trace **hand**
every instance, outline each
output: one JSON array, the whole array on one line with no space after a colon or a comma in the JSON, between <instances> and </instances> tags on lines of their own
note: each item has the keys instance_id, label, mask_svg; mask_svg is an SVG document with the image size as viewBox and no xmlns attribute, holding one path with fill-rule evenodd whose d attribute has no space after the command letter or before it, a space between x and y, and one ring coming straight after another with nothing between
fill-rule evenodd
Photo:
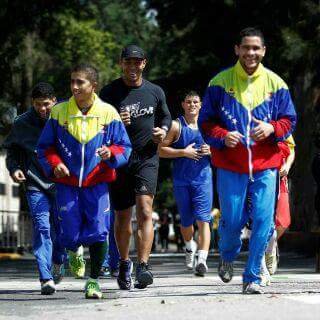
<instances>
[{"instance_id":1,"label":"hand","mask_svg":"<svg viewBox=\"0 0 320 320\"><path fill-rule=\"evenodd\" d=\"M70 176L70 173L68 169L65 165L66 164L61 163L57 165L54 170L54 174L56 178L62 178L66 176Z\"/></svg>"},{"instance_id":2,"label":"hand","mask_svg":"<svg viewBox=\"0 0 320 320\"><path fill-rule=\"evenodd\" d=\"M195 143L191 143L193 144L189 144L184 150L184 156L187 158L189 158L196 161L200 160L202 158L202 154L196 149L194 147Z\"/></svg>"},{"instance_id":3,"label":"hand","mask_svg":"<svg viewBox=\"0 0 320 320\"><path fill-rule=\"evenodd\" d=\"M155 143L159 143L163 142L163 141L167 134L166 130L162 129L163 128L155 127L157 128L153 128L152 137L153 142Z\"/></svg>"},{"instance_id":4,"label":"hand","mask_svg":"<svg viewBox=\"0 0 320 320\"><path fill-rule=\"evenodd\" d=\"M237 131L230 131L232 132L228 132L225 138L225 145L230 148L235 148L238 143L240 143L242 137L243 138L245 137Z\"/></svg>"},{"instance_id":5,"label":"hand","mask_svg":"<svg viewBox=\"0 0 320 320\"><path fill-rule=\"evenodd\" d=\"M102 160L108 160L110 159L112 154L111 153L111 149L104 145L103 146L97 149L96 151L98 155L99 155Z\"/></svg>"},{"instance_id":6,"label":"hand","mask_svg":"<svg viewBox=\"0 0 320 320\"><path fill-rule=\"evenodd\" d=\"M14 182L19 183L24 182L26 179L24 174L22 170L18 169L11 175L13 176L11 176Z\"/></svg>"},{"instance_id":7,"label":"hand","mask_svg":"<svg viewBox=\"0 0 320 320\"><path fill-rule=\"evenodd\" d=\"M255 127L254 127L251 133L251 138L255 141L260 141L265 139L271 135L273 132L274 134L274 127L269 123L257 119L253 117L253 121L258 125Z\"/></svg>"},{"instance_id":8,"label":"hand","mask_svg":"<svg viewBox=\"0 0 320 320\"><path fill-rule=\"evenodd\" d=\"M210 146L206 144L202 144L200 148L200 152L202 156L204 156L211 155Z\"/></svg>"},{"instance_id":9,"label":"hand","mask_svg":"<svg viewBox=\"0 0 320 320\"><path fill-rule=\"evenodd\" d=\"M289 173L290 168L287 164L283 164L279 171L280 177L287 176Z\"/></svg>"},{"instance_id":10,"label":"hand","mask_svg":"<svg viewBox=\"0 0 320 320\"><path fill-rule=\"evenodd\" d=\"M127 126L131 124L131 119L130 112L128 111L122 111L124 112L120 112L120 117L125 126Z\"/></svg>"}]
</instances>

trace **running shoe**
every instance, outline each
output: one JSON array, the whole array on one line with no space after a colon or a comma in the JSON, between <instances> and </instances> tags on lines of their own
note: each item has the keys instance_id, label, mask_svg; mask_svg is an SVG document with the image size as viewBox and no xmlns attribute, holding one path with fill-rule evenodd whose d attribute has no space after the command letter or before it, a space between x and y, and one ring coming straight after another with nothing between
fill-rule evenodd
<instances>
[{"instance_id":1,"label":"running shoe","mask_svg":"<svg viewBox=\"0 0 320 320\"><path fill-rule=\"evenodd\" d=\"M221 259L220 260L218 268L218 274L220 278L223 282L227 283L231 281L233 276L233 263L229 263Z\"/></svg>"},{"instance_id":2,"label":"running shoe","mask_svg":"<svg viewBox=\"0 0 320 320\"><path fill-rule=\"evenodd\" d=\"M153 275L151 271L151 267L149 264L142 262L143 263L139 263L136 268L135 283L135 288L142 289L146 288L147 286L152 284L153 282Z\"/></svg>"},{"instance_id":3,"label":"running shoe","mask_svg":"<svg viewBox=\"0 0 320 320\"><path fill-rule=\"evenodd\" d=\"M111 275L110 274L109 268L107 267L101 267L99 274L99 277L102 278L110 278Z\"/></svg>"},{"instance_id":4,"label":"running shoe","mask_svg":"<svg viewBox=\"0 0 320 320\"><path fill-rule=\"evenodd\" d=\"M79 255L76 253L72 251L68 251L69 259L69 266L72 274L77 278L83 278L85 274L85 261L83 257L83 255Z\"/></svg>"},{"instance_id":5,"label":"running shoe","mask_svg":"<svg viewBox=\"0 0 320 320\"><path fill-rule=\"evenodd\" d=\"M205 262L200 262L199 264L198 262L195 268L195 275L198 276L204 277L206 272L208 272L208 268Z\"/></svg>"},{"instance_id":6,"label":"running shoe","mask_svg":"<svg viewBox=\"0 0 320 320\"><path fill-rule=\"evenodd\" d=\"M45 281L41 281L41 294L44 295L51 295L55 293L56 292L55 285L53 280L47 280Z\"/></svg>"},{"instance_id":7,"label":"running shoe","mask_svg":"<svg viewBox=\"0 0 320 320\"><path fill-rule=\"evenodd\" d=\"M57 284L59 284L63 278L65 274L65 271L64 264L53 264L52 274L54 283Z\"/></svg>"},{"instance_id":8,"label":"running shoe","mask_svg":"<svg viewBox=\"0 0 320 320\"><path fill-rule=\"evenodd\" d=\"M117 277L117 281L120 289L123 290L130 290L132 287L132 283L133 283L131 275L133 268L133 264L131 260L120 260L119 269L119 273Z\"/></svg>"},{"instance_id":9,"label":"running shoe","mask_svg":"<svg viewBox=\"0 0 320 320\"><path fill-rule=\"evenodd\" d=\"M88 299L101 299L103 296L98 281L95 279L89 278L86 283L85 288L85 298Z\"/></svg>"},{"instance_id":10,"label":"running shoe","mask_svg":"<svg viewBox=\"0 0 320 320\"><path fill-rule=\"evenodd\" d=\"M242 293L245 294L262 294L264 293L260 285L256 283L252 282L248 283L243 283L243 288Z\"/></svg>"}]
</instances>

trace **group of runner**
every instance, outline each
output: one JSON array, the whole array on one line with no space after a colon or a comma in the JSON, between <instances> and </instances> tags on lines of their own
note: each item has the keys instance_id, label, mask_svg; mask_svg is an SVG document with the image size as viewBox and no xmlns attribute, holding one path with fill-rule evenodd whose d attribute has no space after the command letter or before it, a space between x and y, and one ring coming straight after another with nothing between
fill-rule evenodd
<instances>
[{"instance_id":1,"label":"group of runner","mask_svg":"<svg viewBox=\"0 0 320 320\"><path fill-rule=\"evenodd\" d=\"M213 179L210 161L216 169L216 180L221 212L219 235L220 260L218 274L224 282L229 282L233 275L233 262L241 250L241 231L250 219L251 231L248 262L243 274L243 294L262 293L261 285L270 283L264 268L264 257L269 239L270 243L266 256L268 266L275 255L274 208L278 176L286 177L294 158L294 144L291 135L296 123L296 113L287 87L282 79L261 64L266 49L263 34L257 28L246 28L240 32L235 48L238 60L235 65L221 72L210 81L202 102L199 93L188 91L182 98L183 115L172 121L163 89L143 78L143 72L147 62L145 51L136 45L129 45L122 50L120 58L122 76L103 88L97 96L98 72L93 66L86 64L76 65L71 72L71 88L72 96L69 100L57 103L53 88L47 83L37 83L32 92L32 108L17 118L4 144L8 151L7 167L14 182L24 182L34 228L33 247L39 269L42 294L52 294L63 275L63 264L67 251L71 269L77 276L83 276L85 267L82 246L89 246L91 266L90 276L85 285L85 298L102 298L98 280L106 253L106 240L109 232L111 211L115 211L114 234L120 257L117 281L120 289L129 290L133 287L143 289L154 282L149 257L153 241L152 209L157 183L159 156L173 159L173 179L174 193L181 220L181 230L185 243L187 268L195 270L196 275L204 276L208 269L206 264L210 242L210 227L213 193ZM131 218L133 205L136 209L137 229L137 260L134 283L132 279L133 264L129 256L129 246L132 233ZM281 178L280 194L287 194L285 178ZM194 241L194 221L199 226L198 244ZM287 228L287 219L277 227ZM281 203L288 205L288 198Z\"/></svg>"}]
</instances>

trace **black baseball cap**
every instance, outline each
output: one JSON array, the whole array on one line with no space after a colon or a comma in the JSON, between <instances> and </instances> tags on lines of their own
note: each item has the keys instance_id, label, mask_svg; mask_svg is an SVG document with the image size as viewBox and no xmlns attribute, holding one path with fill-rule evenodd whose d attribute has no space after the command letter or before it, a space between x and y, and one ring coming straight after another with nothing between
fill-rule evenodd
<instances>
[{"instance_id":1,"label":"black baseball cap","mask_svg":"<svg viewBox=\"0 0 320 320\"><path fill-rule=\"evenodd\" d=\"M145 59L146 57L145 53L143 49L135 45L128 45L122 49L121 55L121 59L132 58Z\"/></svg>"}]
</instances>

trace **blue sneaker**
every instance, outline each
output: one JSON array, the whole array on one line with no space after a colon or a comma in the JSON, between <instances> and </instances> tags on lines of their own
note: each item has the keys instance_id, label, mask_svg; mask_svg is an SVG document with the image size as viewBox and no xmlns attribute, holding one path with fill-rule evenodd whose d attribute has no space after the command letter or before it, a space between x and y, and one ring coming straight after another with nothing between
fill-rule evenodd
<instances>
[{"instance_id":1,"label":"blue sneaker","mask_svg":"<svg viewBox=\"0 0 320 320\"><path fill-rule=\"evenodd\" d=\"M153 275L150 270L151 270L151 266L148 264L144 262L142 262L137 265L136 269L135 284L135 288L142 289L146 288L149 285L153 283Z\"/></svg>"},{"instance_id":2,"label":"blue sneaker","mask_svg":"<svg viewBox=\"0 0 320 320\"><path fill-rule=\"evenodd\" d=\"M109 278L111 277L109 268L107 267L102 267L99 273L99 277L102 278Z\"/></svg>"},{"instance_id":3,"label":"blue sneaker","mask_svg":"<svg viewBox=\"0 0 320 320\"><path fill-rule=\"evenodd\" d=\"M130 290L132 287L132 279L131 275L133 268L133 264L131 260L120 260L119 269L119 274L117 278L117 281L120 289L123 290Z\"/></svg>"}]
</instances>

